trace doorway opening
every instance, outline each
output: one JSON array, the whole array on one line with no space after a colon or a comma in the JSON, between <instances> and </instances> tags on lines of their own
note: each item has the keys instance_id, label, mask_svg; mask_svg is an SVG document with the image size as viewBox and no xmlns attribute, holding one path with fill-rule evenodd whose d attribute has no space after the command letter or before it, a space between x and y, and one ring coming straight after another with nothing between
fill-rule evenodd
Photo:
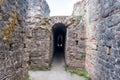
<instances>
[{"instance_id":1,"label":"doorway opening","mask_svg":"<svg viewBox=\"0 0 120 80\"><path fill-rule=\"evenodd\" d=\"M57 61L61 60L65 60L65 51L66 37L66 26L64 24L60 23L57 23L53 26L52 30L53 34L53 60L57 60Z\"/></svg>"}]
</instances>

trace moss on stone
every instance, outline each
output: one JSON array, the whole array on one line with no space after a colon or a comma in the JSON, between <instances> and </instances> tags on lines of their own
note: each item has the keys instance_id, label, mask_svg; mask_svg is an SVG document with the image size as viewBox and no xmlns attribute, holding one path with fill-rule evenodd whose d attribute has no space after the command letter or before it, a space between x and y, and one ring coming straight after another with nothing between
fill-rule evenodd
<instances>
[{"instance_id":1,"label":"moss on stone","mask_svg":"<svg viewBox=\"0 0 120 80\"><path fill-rule=\"evenodd\" d=\"M0 0L0 3L3 3L4 1L5 0Z\"/></svg>"},{"instance_id":2,"label":"moss on stone","mask_svg":"<svg viewBox=\"0 0 120 80\"><path fill-rule=\"evenodd\" d=\"M82 55L81 53L81 58L84 59L85 59L86 55L84 52Z\"/></svg>"},{"instance_id":3,"label":"moss on stone","mask_svg":"<svg viewBox=\"0 0 120 80\"><path fill-rule=\"evenodd\" d=\"M84 16L81 15L77 16L77 18L81 20L83 17Z\"/></svg>"},{"instance_id":4,"label":"moss on stone","mask_svg":"<svg viewBox=\"0 0 120 80\"><path fill-rule=\"evenodd\" d=\"M17 23L16 22L19 18L20 20L20 18L19 14L17 14L14 12L12 12L12 20L9 25L9 27L2 29L2 35L1 35L3 39L6 39L7 40L5 44L6 45L8 46L9 44L9 40L10 42L13 38L13 35L17 28Z\"/></svg>"},{"instance_id":5,"label":"moss on stone","mask_svg":"<svg viewBox=\"0 0 120 80\"><path fill-rule=\"evenodd\" d=\"M2 38L9 38L7 39L12 40L12 36L14 32L17 27L15 25L15 19L13 19L9 26L9 27L3 29Z\"/></svg>"}]
</instances>

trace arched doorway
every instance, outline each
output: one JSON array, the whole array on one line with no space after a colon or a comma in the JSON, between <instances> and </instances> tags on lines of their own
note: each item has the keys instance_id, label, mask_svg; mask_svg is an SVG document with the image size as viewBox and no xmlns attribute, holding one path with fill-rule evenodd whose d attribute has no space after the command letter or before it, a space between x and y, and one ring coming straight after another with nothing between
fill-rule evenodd
<instances>
[{"instance_id":1,"label":"arched doorway","mask_svg":"<svg viewBox=\"0 0 120 80\"><path fill-rule=\"evenodd\" d=\"M52 43L53 47L53 59L57 60L61 60L61 59L65 60L65 51L66 37L66 30L67 32L66 27L64 24L60 23L55 23L57 24L54 24L52 29L53 35L53 45Z\"/></svg>"}]
</instances>

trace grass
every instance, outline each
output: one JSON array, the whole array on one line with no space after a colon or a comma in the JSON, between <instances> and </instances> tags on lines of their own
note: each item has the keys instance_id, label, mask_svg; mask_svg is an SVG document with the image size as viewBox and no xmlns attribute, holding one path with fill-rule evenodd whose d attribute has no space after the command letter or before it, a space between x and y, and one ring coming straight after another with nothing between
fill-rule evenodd
<instances>
[{"instance_id":1,"label":"grass","mask_svg":"<svg viewBox=\"0 0 120 80\"><path fill-rule=\"evenodd\" d=\"M83 77L87 80L91 80L91 79L87 72L86 71L74 70L69 71L73 74L76 74Z\"/></svg>"},{"instance_id":2,"label":"grass","mask_svg":"<svg viewBox=\"0 0 120 80\"><path fill-rule=\"evenodd\" d=\"M86 55L85 53L80 56L82 57L80 58L85 59Z\"/></svg>"},{"instance_id":3,"label":"grass","mask_svg":"<svg viewBox=\"0 0 120 80\"><path fill-rule=\"evenodd\" d=\"M80 15L78 16L76 17L81 20L83 16L82 15Z\"/></svg>"},{"instance_id":4,"label":"grass","mask_svg":"<svg viewBox=\"0 0 120 80\"><path fill-rule=\"evenodd\" d=\"M29 76L27 76L26 80L31 80Z\"/></svg>"}]
</instances>

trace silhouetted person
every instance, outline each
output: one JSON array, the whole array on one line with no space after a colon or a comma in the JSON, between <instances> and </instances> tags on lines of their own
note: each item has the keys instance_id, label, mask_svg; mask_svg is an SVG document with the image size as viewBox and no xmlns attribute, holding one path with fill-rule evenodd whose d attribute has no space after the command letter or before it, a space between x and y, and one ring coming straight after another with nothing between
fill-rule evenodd
<instances>
[{"instance_id":1,"label":"silhouetted person","mask_svg":"<svg viewBox=\"0 0 120 80\"><path fill-rule=\"evenodd\" d=\"M57 40L57 45L58 47L62 47L63 45L63 36L62 35L58 35Z\"/></svg>"}]
</instances>

